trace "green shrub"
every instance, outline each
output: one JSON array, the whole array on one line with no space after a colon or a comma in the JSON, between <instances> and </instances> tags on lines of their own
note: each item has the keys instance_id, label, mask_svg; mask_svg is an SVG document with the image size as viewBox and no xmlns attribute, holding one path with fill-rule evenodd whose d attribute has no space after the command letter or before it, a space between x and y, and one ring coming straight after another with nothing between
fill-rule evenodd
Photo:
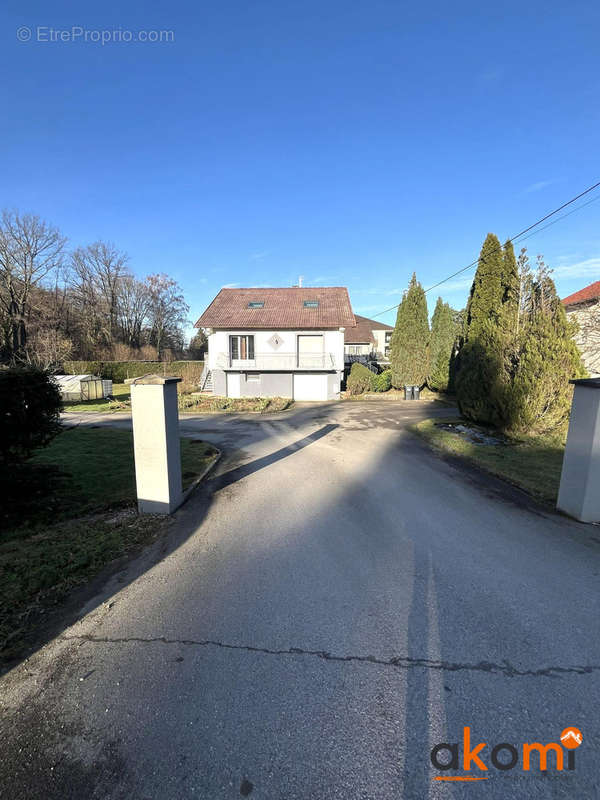
<instances>
[{"instance_id":1,"label":"green shrub","mask_svg":"<svg viewBox=\"0 0 600 800\"><path fill-rule=\"evenodd\" d=\"M62 403L59 389L46 372L38 369L30 368L11 368L0 370L0 467L22 464L36 448L47 445L60 430L60 414Z\"/></svg>"},{"instance_id":2,"label":"green shrub","mask_svg":"<svg viewBox=\"0 0 600 800\"><path fill-rule=\"evenodd\" d=\"M365 366L357 362L352 365L350 374L347 379L347 392L352 395L357 395L374 389L374 382L373 380L376 376Z\"/></svg>"},{"instance_id":3,"label":"green shrub","mask_svg":"<svg viewBox=\"0 0 600 800\"><path fill-rule=\"evenodd\" d=\"M372 390L376 392L387 392L391 387L391 378L392 374L390 368L377 375L373 374L372 377Z\"/></svg>"}]
</instances>

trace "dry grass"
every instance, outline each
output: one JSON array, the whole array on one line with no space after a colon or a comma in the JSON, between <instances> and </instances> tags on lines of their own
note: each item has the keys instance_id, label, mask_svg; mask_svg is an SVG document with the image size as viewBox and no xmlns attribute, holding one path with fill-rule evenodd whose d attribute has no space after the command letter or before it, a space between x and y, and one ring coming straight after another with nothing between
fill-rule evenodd
<instances>
[{"instance_id":1,"label":"dry grass","mask_svg":"<svg viewBox=\"0 0 600 800\"><path fill-rule=\"evenodd\" d=\"M271 398L231 398L208 395L193 396L189 395L181 395L178 397L179 403L179 411L183 413L265 413L285 411L294 403L290 398L275 397Z\"/></svg>"},{"instance_id":2,"label":"dry grass","mask_svg":"<svg viewBox=\"0 0 600 800\"><path fill-rule=\"evenodd\" d=\"M432 391L426 387L420 391L420 401L404 401L404 390L391 389L385 392L379 392L375 393L371 392L357 395L351 395L346 392L342 392L342 399L346 401L366 400L367 401L383 401L408 402L412 403L419 402L436 402L448 407L455 407L456 404L454 396Z\"/></svg>"},{"instance_id":3,"label":"dry grass","mask_svg":"<svg viewBox=\"0 0 600 800\"><path fill-rule=\"evenodd\" d=\"M456 424L456 419L449 420L429 419L412 426L413 430L435 448L444 452L463 458L473 464L520 487L541 501L555 505L559 487L565 441L564 433L553 436L532 436L522 440L505 439L501 444L491 445L474 443L458 433L439 427L446 423Z\"/></svg>"}]
</instances>

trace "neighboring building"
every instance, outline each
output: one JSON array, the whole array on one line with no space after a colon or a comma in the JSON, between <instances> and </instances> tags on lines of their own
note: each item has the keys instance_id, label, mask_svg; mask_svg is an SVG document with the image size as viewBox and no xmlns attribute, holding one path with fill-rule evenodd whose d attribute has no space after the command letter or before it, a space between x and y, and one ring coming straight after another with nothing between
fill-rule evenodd
<instances>
[{"instance_id":1,"label":"neighboring building","mask_svg":"<svg viewBox=\"0 0 600 800\"><path fill-rule=\"evenodd\" d=\"M591 377L600 377L600 281L596 281L583 289L561 300L569 319L573 319L577 322L579 329L574 338L580 350L584 364Z\"/></svg>"},{"instance_id":2,"label":"neighboring building","mask_svg":"<svg viewBox=\"0 0 600 800\"><path fill-rule=\"evenodd\" d=\"M226 288L221 290L196 323L196 327L205 329L208 339L208 352L201 388L228 397L265 397L274 396L291 397L297 400L325 400L338 398L344 367L344 329L356 326L347 290L343 287L294 288Z\"/></svg>"},{"instance_id":3,"label":"neighboring building","mask_svg":"<svg viewBox=\"0 0 600 800\"><path fill-rule=\"evenodd\" d=\"M352 327L346 327L344 334L344 350L346 363L376 361L380 363L388 363L391 338L394 328L383 323L355 314L356 325Z\"/></svg>"}]
</instances>

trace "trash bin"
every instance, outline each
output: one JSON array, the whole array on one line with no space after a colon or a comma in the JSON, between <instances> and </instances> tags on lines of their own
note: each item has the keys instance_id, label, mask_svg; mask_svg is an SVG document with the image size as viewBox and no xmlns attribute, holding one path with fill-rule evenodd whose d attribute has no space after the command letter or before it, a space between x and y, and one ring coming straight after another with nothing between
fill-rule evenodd
<instances>
[{"instance_id":1,"label":"trash bin","mask_svg":"<svg viewBox=\"0 0 600 800\"><path fill-rule=\"evenodd\" d=\"M404 400L412 400L413 398L413 386L408 385L404 385Z\"/></svg>"},{"instance_id":2,"label":"trash bin","mask_svg":"<svg viewBox=\"0 0 600 800\"><path fill-rule=\"evenodd\" d=\"M420 398L420 387L416 385L412 387L412 396L414 400L419 400Z\"/></svg>"}]
</instances>

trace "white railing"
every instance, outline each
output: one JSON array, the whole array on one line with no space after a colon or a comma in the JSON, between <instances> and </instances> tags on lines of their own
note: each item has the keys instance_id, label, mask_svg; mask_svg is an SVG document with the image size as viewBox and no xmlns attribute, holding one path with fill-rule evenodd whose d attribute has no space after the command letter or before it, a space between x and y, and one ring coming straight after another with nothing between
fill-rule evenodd
<instances>
[{"instance_id":1,"label":"white railing","mask_svg":"<svg viewBox=\"0 0 600 800\"><path fill-rule=\"evenodd\" d=\"M253 371L298 370L330 370L337 369L335 355L331 353L300 354L296 353L256 354L253 359L232 359L227 353L219 353L212 367L220 369L236 369Z\"/></svg>"}]
</instances>

